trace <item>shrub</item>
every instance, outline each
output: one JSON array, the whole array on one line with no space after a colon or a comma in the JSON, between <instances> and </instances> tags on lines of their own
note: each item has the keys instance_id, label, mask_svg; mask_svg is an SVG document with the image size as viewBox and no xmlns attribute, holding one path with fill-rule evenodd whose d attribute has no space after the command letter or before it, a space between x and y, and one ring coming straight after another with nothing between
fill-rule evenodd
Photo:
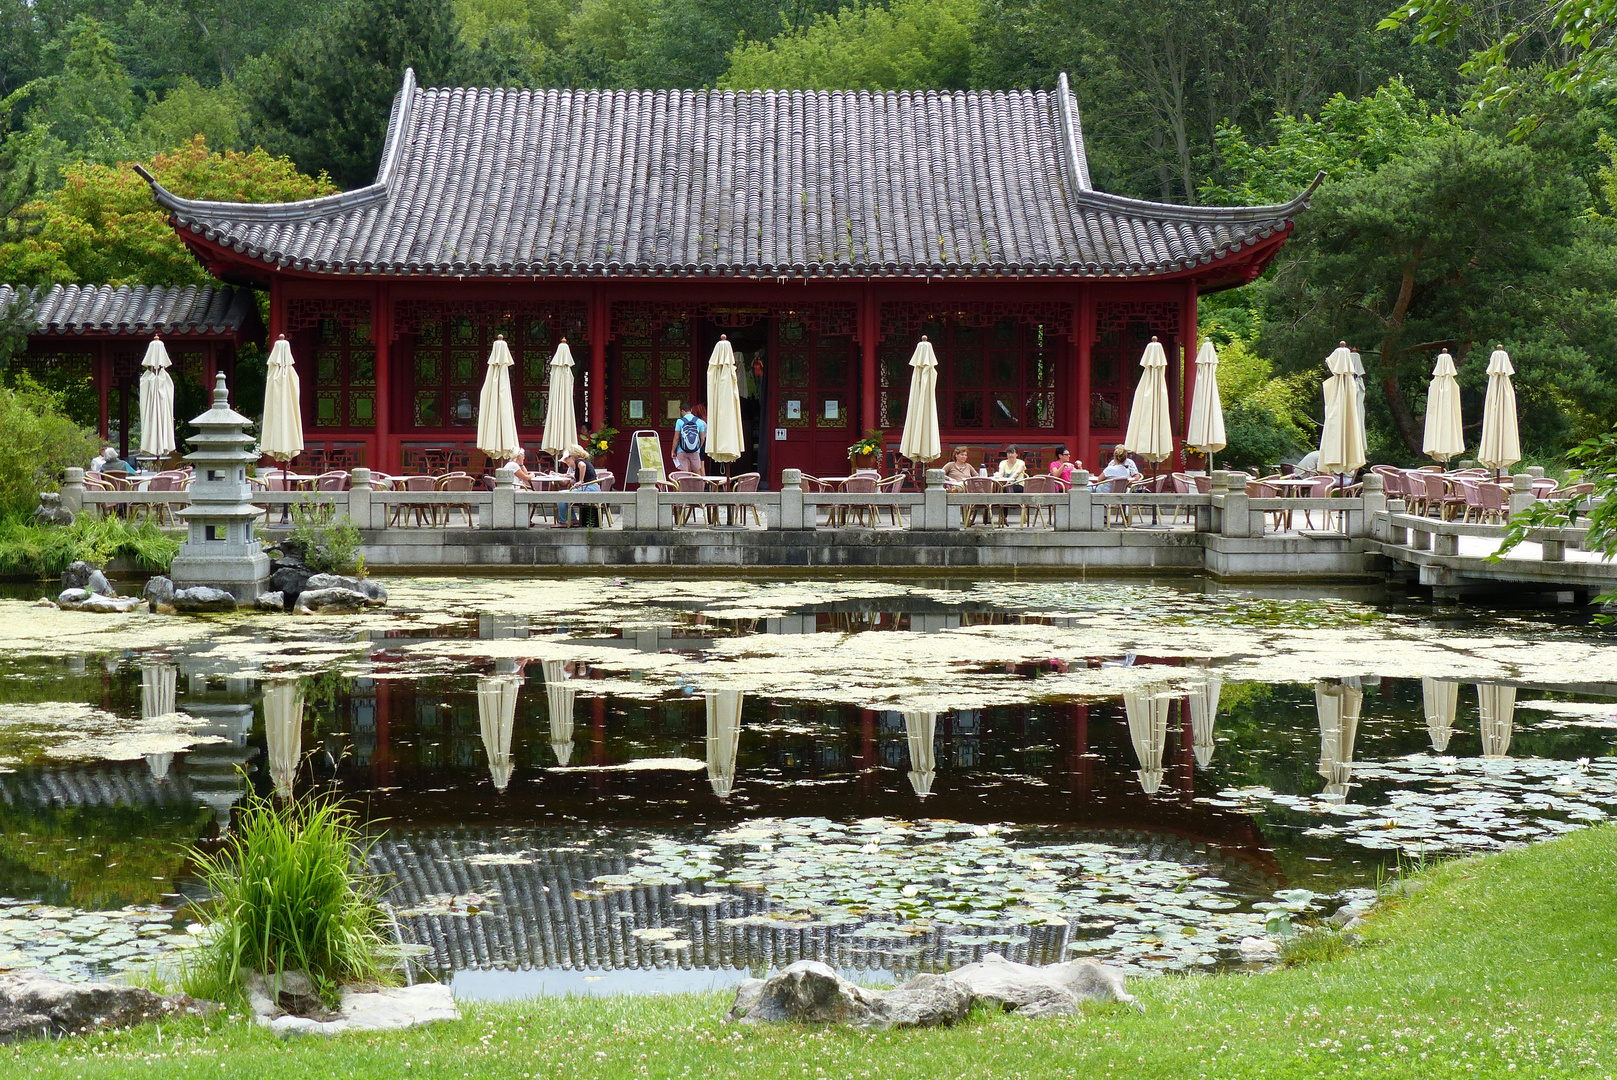
<instances>
[{"instance_id":1,"label":"shrub","mask_svg":"<svg viewBox=\"0 0 1617 1080\"><path fill-rule=\"evenodd\" d=\"M364 575L366 571L361 550L363 539L357 527L346 516L334 520L330 505L304 500L293 506L291 531L282 543L283 550L300 552L305 565L313 572L346 575Z\"/></svg>"},{"instance_id":2,"label":"shrub","mask_svg":"<svg viewBox=\"0 0 1617 1080\"><path fill-rule=\"evenodd\" d=\"M306 971L329 1001L340 983L388 981L381 955L388 944L382 932L388 920L379 903L380 883L362 869L366 844L357 818L332 799L313 797L280 804L251 795L240 811L234 833L219 854L193 853L211 896L203 945L184 967L186 991L216 1000L236 993L248 971L273 975L295 970Z\"/></svg>"},{"instance_id":3,"label":"shrub","mask_svg":"<svg viewBox=\"0 0 1617 1080\"><path fill-rule=\"evenodd\" d=\"M0 387L0 518L27 516L38 506L38 492L57 489L63 469L70 466L86 467L97 450L95 433L78 425L64 413L61 395L45 390L25 374L18 374L12 387Z\"/></svg>"},{"instance_id":4,"label":"shrub","mask_svg":"<svg viewBox=\"0 0 1617 1080\"><path fill-rule=\"evenodd\" d=\"M181 544L147 519L136 526L116 516L102 518L82 513L70 527L46 527L18 517L0 518L0 575L44 577L59 575L70 563L81 560L99 568L118 558L126 558L140 569L161 573L167 571Z\"/></svg>"}]
</instances>

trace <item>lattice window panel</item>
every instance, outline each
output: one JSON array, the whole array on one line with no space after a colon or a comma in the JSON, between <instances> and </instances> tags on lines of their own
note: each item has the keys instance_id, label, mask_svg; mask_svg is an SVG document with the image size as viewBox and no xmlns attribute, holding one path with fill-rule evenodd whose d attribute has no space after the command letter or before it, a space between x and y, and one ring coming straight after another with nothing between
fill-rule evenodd
<instances>
[{"instance_id":1,"label":"lattice window panel","mask_svg":"<svg viewBox=\"0 0 1617 1080\"><path fill-rule=\"evenodd\" d=\"M285 329L287 333L316 328L323 322L333 321L347 329L361 325L369 329L372 320L371 301L363 299L320 299L300 298L287 301Z\"/></svg>"},{"instance_id":2,"label":"lattice window panel","mask_svg":"<svg viewBox=\"0 0 1617 1080\"><path fill-rule=\"evenodd\" d=\"M654 335L668 323L705 319L726 330L748 327L770 318L799 323L817 333L829 336L857 334L857 305L850 302L810 303L798 306L775 304L745 305L705 304L667 305L646 301L628 301L611 304L610 331L613 340Z\"/></svg>"},{"instance_id":3,"label":"lattice window panel","mask_svg":"<svg viewBox=\"0 0 1617 1080\"><path fill-rule=\"evenodd\" d=\"M1010 318L1027 326L1043 326L1046 334L1054 334L1071 339L1075 309L1070 301L973 301L945 303L910 301L890 301L880 303L880 337L884 342L895 338L905 340L912 347L928 322L946 321L954 325L983 328Z\"/></svg>"},{"instance_id":4,"label":"lattice window panel","mask_svg":"<svg viewBox=\"0 0 1617 1080\"><path fill-rule=\"evenodd\" d=\"M1173 301L1104 301L1097 304L1095 336L1091 349L1091 377L1090 426L1095 431L1120 431L1126 428L1133 390L1139 379L1139 360L1152 337L1158 337L1167 351L1170 362L1170 389L1177 384L1177 343L1182 313L1180 303Z\"/></svg>"},{"instance_id":5,"label":"lattice window panel","mask_svg":"<svg viewBox=\"0 0 1617 1080\"><path fill-rule=\"evenodd\" d=\"M1025 322L1011 315L989 323L939 318L919 325L913 337L893 337L883 341L878 351L878 397L883 427L903 426L911 377L910 358L923 332L938 354L938 400L940 428L974 436L1023 430L1048 430L1057 427L1058 379L1062 344L1045 324Z\"/></svg>"}]
</instances>

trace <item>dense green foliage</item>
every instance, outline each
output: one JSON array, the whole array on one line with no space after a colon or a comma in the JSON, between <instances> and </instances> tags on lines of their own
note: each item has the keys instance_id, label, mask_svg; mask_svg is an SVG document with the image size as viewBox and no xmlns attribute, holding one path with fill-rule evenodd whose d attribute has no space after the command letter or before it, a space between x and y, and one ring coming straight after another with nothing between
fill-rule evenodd
<instances>
[{"instance_id":1,"label":"dense green foliage","mask_svg":"<svg viewBox=\"0 0 1617 1080\"><path fill-rule=\"evenodd\" d=\"M331 504L317 504L305 499L292 506L292 528L282 546L301 552L305 565L315 574L364 575L365 567L362 551L363 538L358 529L347 516L335 518Z\"/></svg>"},{"instance_id":2,"label":"dense green foliage","mask_svg":"<svg viewBox=\"0 0 1617 1080\"><path fill-rule=\"evenodd\" d=\"M96 452L94 434L79 427L62 412L60 397L23 378L13 387L0 386L0 519L27 516L38 506L38 492L56 490L64 468L85 465Z\"/></svg>"},{"instance_id":3,"label":"dense green foliage","mask_svg":"<svg viewBox=\"0 0 1617 1080\"><path fill-rule=\"evenodd\" d=\"M362 870L362 835L355 815L332 801L313 797L279 804L251 796L238 810L235 829L219 853L192 852L210 894L206 942L187 970L188 990L217 1000L239 986L248 972L277 974L293 970L308 972L325 993L334 996L337 983L386 980L380 957L386 917L378 904L378 884Z\"/></svg>"},{"instance_id":4,"label":"dense green foliage","mask_svg":"<svg viewBox=\"0 0 1617 1080\"><path fill-rule=\"evenodd\" d=\"M166 573L181 543L147 519L132 524L122 517L81 514L70 527L43 527L21 518L0 518L0 576L52 578L78 560L101 568L116 560L128 561L136 569Z\"/></svg>"},{"instance_id":5,"label":"dense green foliage","mask_svg":"<svg viewBox=\"0 0 1617 1080\"><path fill-rule=\"evenodd\" d=\"M1617 977L1610 929L1617 901L1607 883L1617 868L1617 829L1600 827L1506 853L1449 863L1421 874L1423 889L1376 912L1364 929L1367 946L1346 950L1341 939L1315 938L1290 953L1295 966L1267 975L1190 975L1132 982L1144 1008L1090 1007L1079 1018L1035 1020L980 1013L950 1028L880 1032L791 1026L739 1027L721 1021L731 995L556 996L498 1005L463 1003L465 1020L387 1034L287 1041L237 1017L164 1024L96 1037L31 1043L0 1049L0 1061L20 1075L86 1080L167 1078L205 1061L209 1075L289 1080L453 1075L504 1078L757 1077L814 1075L932 1080L938 1077L1217 1077L1221 1080L1305 1080L1338 1075L1364 1078L1603 1076L1605 1063L1617 1058L1617 1032L1608 1020Z\"/></svg>"}]
</instances>

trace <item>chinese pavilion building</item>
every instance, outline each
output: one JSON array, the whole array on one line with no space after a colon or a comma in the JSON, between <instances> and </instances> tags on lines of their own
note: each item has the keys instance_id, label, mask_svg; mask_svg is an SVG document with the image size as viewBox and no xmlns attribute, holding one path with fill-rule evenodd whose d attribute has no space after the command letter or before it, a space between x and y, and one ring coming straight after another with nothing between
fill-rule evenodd
<instances>
[{"instance_id":1,"label":"chinese pavilion building","mask_svg":"<svg viewBox=\"0 0 1617 1080\"><path fill-rule=\"evenodd\" d=\"M991 451L1018 443L1038 465L1056 443L1070 443L1089 465L1123 436L1143 346L1155 335L1167 345L1177 429L1190 397L1197 294L1251 282L1279 251L1309 193L1284 205L1227 209L1158 204L1101 193L1091 186L1076 102L1063 76L1054 91L924 92L526 90L418 87L408 70L392 111L375 184L295 204L244 205L184 200L152 183L178 234L215 277L270 291L270 335L288 335L302 376L305 440L319 465L365 464L392 472L442 460L477 467L476 407L492 341L503 333L514 352L513 386L522 441L536 446L543 426L550 355L564 336L579 359L578 416L590 428L671 430L680 402L704 397L706 356L723 333L738 351L750 464L774 481L787 466L822 475L846 472L848 445L870 428L899 438L915 341L927 333L937 349L942 438ZM627 439L604 464L622 475Z\"/></svg>"}]
</instances>

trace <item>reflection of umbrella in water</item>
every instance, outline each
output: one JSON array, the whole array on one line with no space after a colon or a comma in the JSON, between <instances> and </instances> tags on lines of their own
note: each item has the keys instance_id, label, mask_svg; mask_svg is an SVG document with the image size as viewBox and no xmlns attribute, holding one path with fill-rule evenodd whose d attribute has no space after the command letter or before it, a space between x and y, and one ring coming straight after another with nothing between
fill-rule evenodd
<instances>
[{"instance_id":1,"label":"reflection of umbrella in water","mask_svg":"<svg viewBox=\"0 0 1617 1080\"><path fill-rule=\"evenodd\" d=\"M1166 736L1170 697L1146 691L1125 693L1123 697L1128 727L1136 755L1141 767L1137 772L1142 788L1147 795L1153 795L1159 790L1163 775L1162 761Z\"/></svg>"},{"instance_id":2,"label":"reflection of umbrella in water","mask_svg":"<svg viewBox=\"0 0 1617 1080\"><path fill-rule=\"evenodd\" d=\"M263 706L270 771L276 794L283 798L291 798L296 771L301 757L301 742L304 702L301 686L295 681L281 681L268 684L263 691Z\"/></svg>"},{"instance_id":3,"label":"reflection of umbrella in water","mask_svg":"<svg viewBox=\"0 0 1617 1080\"><path fill-rule=\"evenodd\" d=\"M566 680L563 661L547 660L542 662L549 716L550 744L560 766L567 766L573 751L574 715L576 691Z\"/></svg>"},{"instance_id":4,"label":"reflection of umbrella in water","mask_svg":"<svg viewBox=\"0 0 1617 1080\"><path fill-rule=\"evenodd\" d=\"M488 759L491 778L497 792L503 793L507 788L513 769L511 749L515 710L522 678L510 675L480 676L477 685L477 697L480 733Z\"/></svg>"},{"instance_id":5,"label":"reflection of umbrella in water","mask_svg":"<svg viewBox=\"0 0 1617 1080\"><path fill-rule=\"evenodd\" d=\"M1513 719L1516 691L1514 686L1491 683L1477 683L1477 690L1479 699L1480 729L1483 758L1498 759L1507 757L1513 730Z\"/></svg>"},{"instance_id":6,"label":"reflection of umbrella in water","mask_svg":"<svg viewBox=\"0 0 1617 1080\"><path fill-rule=\"evenodd\" d=\"M1354 747L1363 701L1363 691L1356 685L1357 679L1349 679L1337 684L1323 680L1316 683L1316 703L1321 742L1318 772L1327 781L1321 798L1328 802L1345 802L1351 776Z\"/></svg>"},{"instance_id":7,"label":"reflection of umbrella in water","mask_svg":"<svg viewBox=\"0 0 1617 1080\"><path fill-rule=\"evenodd\" d=\"M1215 750L1214 729L1222 680L1217 675L1208 674L1201 688L1191 693L1189 699L1193 739L1193 751L1197 766L1205 768L1211 763Z\"/></svg>"},{"instance_id":8,"label":"reflection of umbrella in water","mask_svg":"<svg viewBox=\"0 0 1617 1080\"><path fill-rule=\"evenodd\" d=\"M176 710L177 667L165 664L145 664L141 666L142 684L141 713L143 720L149 721L172 715ZM172 752L146 753L145 758L152 777L160 783L166 779L173 757Z\"/></svg>"},{"instance_id":9,"label":"reflection of umbrella in water","mask_svg":"<svg viewBox=\"0 0 1617 1080\"><path fill-rule=\"evenodd\" d=\"M908 777L916 794L923 799L930 794L936 771L935 738L937 715L936 711L907 711L902 714L907 736L910 767Z\"/></svg>"},{"instance_id":10,"label":"reflection of umbrella in water","mask_svg":"<svg viewBox=\"0 0 1617 1080\"><path fill-rule=\"evenodd\" d=\"M1458 698L1458 682L1428 678L1422 678L1422 689L1426 722L1434 752L1441 753L1445 752L1453 732Z\"/></svg>"},{"instance_id":11,"label":"reflection of umbrella in water","mask_svg":"<svg viewBox=\"0 0 1617 1080\"><path fill-rule=\"evenodd\" d=\"M722 800L730 795L734 782L741 724L742 692L735 690L715 690L705 692L707 774L714 793Z\"/></svg>"}]
</instances>

